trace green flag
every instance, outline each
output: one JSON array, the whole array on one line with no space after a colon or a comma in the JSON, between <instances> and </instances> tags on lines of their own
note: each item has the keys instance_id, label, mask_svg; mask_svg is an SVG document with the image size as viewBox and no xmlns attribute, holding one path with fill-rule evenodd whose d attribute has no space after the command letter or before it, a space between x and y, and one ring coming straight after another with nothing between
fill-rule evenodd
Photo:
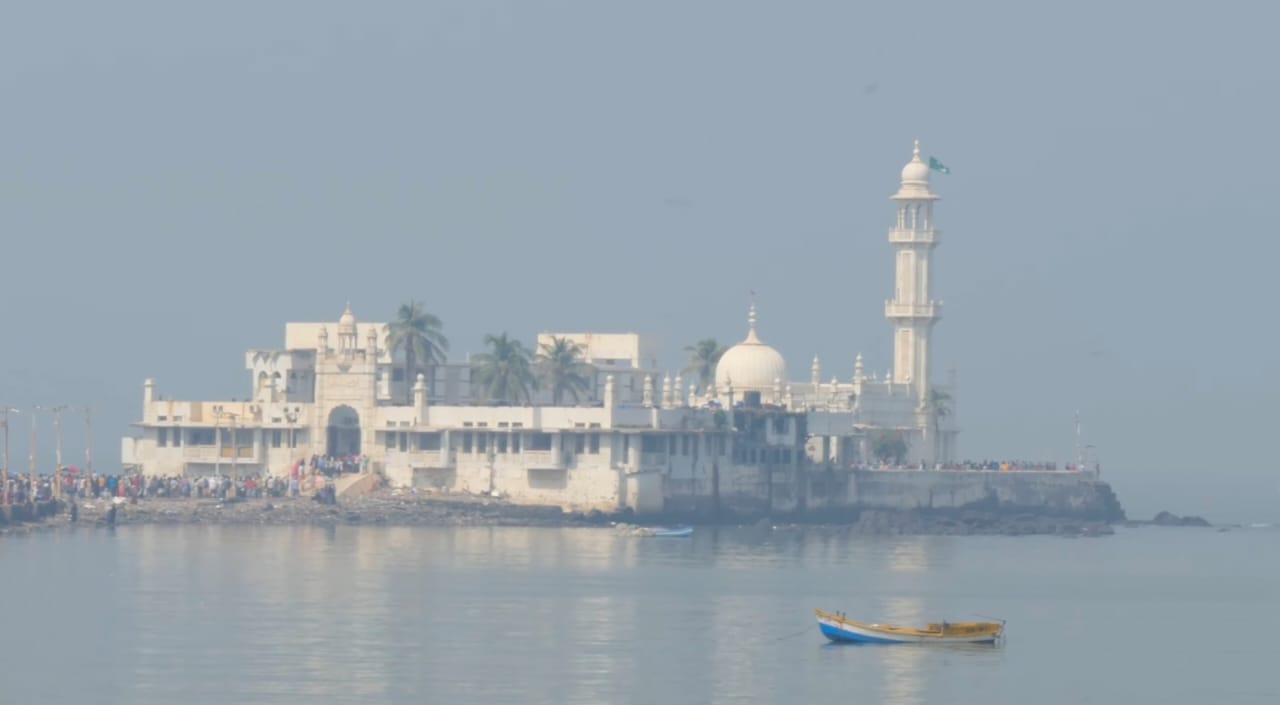
<instances>
[{"instance_id":1,"label":"green flag","mask_svg":"<svg viewBox=\"0 0 1280 705\"><path fill-rule=\"evenodd\" d=\"M929 159L929 168L934 171L944 174L951 174L950 169L935 158L931 156Z\"/></svg>"}]
</instances>

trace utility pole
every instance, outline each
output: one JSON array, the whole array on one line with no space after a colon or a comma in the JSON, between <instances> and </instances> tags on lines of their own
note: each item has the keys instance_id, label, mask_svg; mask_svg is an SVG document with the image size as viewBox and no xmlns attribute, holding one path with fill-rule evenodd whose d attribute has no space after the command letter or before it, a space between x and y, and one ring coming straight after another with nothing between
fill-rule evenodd
<instances>
[{"instance_id":1,"label":"utility pole","mask_svg":"<svg viewBox=\"0 0 1280 705\"><path fill-rule=\"evenodd\" d=\"M232 452L231 475L231 485L229 495L230 499L235 499L237 495L237 484L238 446L238 418L236 414L231 414L231 434Z\"/></svg>"},{"instance_id":2,"label":"utility pole","mask_svg":"<svg viewBox=\"0 0 1280 705\"><path fill-rule=\"evenodd\" d=\"M38 486L37 481L37 456L36 452L37 442L37 414L35 413L39 407L33 407L31 418L30 449L29 447L30 479L31 485L28 498L33 500Z\"/></svg>"},{"instance_id":3,"label":"utility pole","mask_svg":"<svg viewBox=\"0 0 1280 705\"><path fill-rule=\"evenodd\" d=\"M3 428L3 474L0 478L0 498L6 506L11 505L11 494L9 490L9 460L10 456L9 449L9 414L21 412L17 409L6 407L0 411L3 415L3 419L0 423Z\"/></svg>"},{"instance_id":4,"label":"utility pole","mask_svg":"<svg viewBox=\"0 0 1280 705\"><path fill-rule=\"evenodd\" d=\"M86 465L84 471L85 477L92 477L92 472L93 468L92 461L92 452L93 440L91 416L91 407L87 406L83 409L85 416L85 453Z\"/></svg>"},{"instance_id":5,"label":"utility pole","mask_svg":"<svg viewBox=\"0 0 1280 705\"><path fill-rule=\"evenodd\" d=\"M238 415L232 412L218 411L215 418L215 435L218 440L217 464L222 456L220 428L221 419L225 417L230 420L228 425L231 432L231 448L232 452L231 475L231 485L228 492L228 498L235 499L236 493L238 450L236 438ZM215 464L215 474L220 475L219 471L220 465Z\"/></svg>"},{"instance_id":6,"label":"utility pole","mask_svg":"<svg viewBox=\"0 0 1280 705\"><path fill-rule=\"evenodd\" d=\"M62 436L61 413L68 407L65 405L59 405L50 409L54 416L55 438L55 472L52 496L56 499L60 499L62 492L61 481L63 465L62 462Z\"/></svg>"},{"instance_id":7,"label":"utility pole","mask_svg":"<svg viewBox=\"0 0 1280 705\"><path fill-rule=\"evenodd\" d=\"M222 413L220 410L215 412L215 423L214 427L215 435L215 477L221 482L220 466L221 454L221 436L220 432Z\"/></svg>"}]
</instances>

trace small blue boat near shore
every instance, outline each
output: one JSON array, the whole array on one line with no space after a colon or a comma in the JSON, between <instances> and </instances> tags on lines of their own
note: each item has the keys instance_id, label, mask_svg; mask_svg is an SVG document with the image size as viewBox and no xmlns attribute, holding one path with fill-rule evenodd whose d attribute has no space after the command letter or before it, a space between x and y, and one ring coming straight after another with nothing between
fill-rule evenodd
<instances>
[{"instance_id":1,"label":"small blue boat near shore","mask_svg":"<svg viewBox=\"0 0 1280 705\"><path fill-rule=\"evenodd\" d=\"M692 535L693 531L692 527L686 526L677 526L675 527L654 527L652 536L657 537L688 537Z\"/></svg>"}]
</instances>

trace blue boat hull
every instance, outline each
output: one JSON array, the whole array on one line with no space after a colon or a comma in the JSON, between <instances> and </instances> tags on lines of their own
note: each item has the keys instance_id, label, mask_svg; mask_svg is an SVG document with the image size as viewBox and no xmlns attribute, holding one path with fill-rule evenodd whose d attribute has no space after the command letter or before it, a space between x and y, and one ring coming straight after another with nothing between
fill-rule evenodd
<instances>
[{"instance_id":1,"label":"blue boat hull","mask_svg":"<svg viewBox=\"0 0 1280 705\"><path fill-rule=\"evenodd\" d=\"M692 527L677 527L675 528L656 528L653 532L653 536L658 537L687 537L692 535L693 531Z\"/></svg>"},{"instance_id":2,"label":"blue boat hull","mask_svg":"<svg viewBox=\"0 0 1280 705\"><path fill-rule=\"evenodd\" d=\"M834 613L825 613L819 610L817 614L821 634L833 642L870 644L897 644L914 643L951 644L995 644L1003 634L1003 623L986 622L982 623L931 624L925 629L904 628L860 623Z\"/></svg>"},{"instance_id":3,"label":"blue boat hull","mask_svg":"<svg viewBox=\"0 0 1280 705\"><path fill-rule=\"evenodd\" d=\"M878 638L845 630L829 624L819 623L820 631L825 637L834 642L845 643L885 644L902 643L895 640Z\"/></svg>"}]
</instances>

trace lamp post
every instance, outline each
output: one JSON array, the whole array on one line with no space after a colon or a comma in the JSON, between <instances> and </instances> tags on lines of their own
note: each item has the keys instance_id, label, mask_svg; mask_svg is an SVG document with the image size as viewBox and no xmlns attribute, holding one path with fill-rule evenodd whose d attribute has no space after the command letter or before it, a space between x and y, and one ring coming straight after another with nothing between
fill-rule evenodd
<instances>
[{"instance_id":1,"label":"lamp post","mask_svg":"<svg viewBox=\"0 0 1280 705\"><path fill-rule=\"evenodd\" d=\"M221 479L220 468L221 454L221 436L220 432L222 413L219 408L214 414L215 448L215 476L220 483Z\"/></svg>"},{"instance_id":2,"label":"lamp post","mask_svg":"<svg viewBox=\"0 0 1280 705\"><path fill-rule=\"evenodd\" d=\"M62 494L61 480L63 467L62 458L62 437L61 414L68 407L65 405L59 405L48 409L54 416L55 440L55 472L52 496L56 499L60 499Z\"/></svg>"},{"instance_id":3,"label":"lamp post","mask_svg":"<svg viewBox=\"0 0 1280 705\"><path fill-rule=\"evenodd\" d=\"M3 428L3 474L0 478L0 500L3 500L3 504L7 506L11 504L11 494L9 490L9 415L12 413L21 413L17 408L4 407L0 412L4 416L0 423Z\"/></svg>"},{"instance_id":4,"label":"lamp post","mask_svg":"<svg viewBox=\"0 0 1280 705\"><path fill-rule=\"evenodd\" d=\"M36 455L37 441L37 414L35 413L39 407L33 407L31 418L31 426L29 456L30 488L28 494L28 500L34 501L37 488L37 459Z\"/></svg>"},{"instance_id":5,"label":"lamp post","mask_svg":"<svg viewBox=\"0 0 1280 705\"><path fill-rule=\"evenodd\" d=\"M238 419L236 414L230 414L231 418L231 434L232 452L231 475L231 486L229 492L229 497L234 500L237 495L237 489L238 475L237 471L238 455Z\"/></svg>"},{"instance_id":6,"label":"lamp post","mask_svg":"<svg viewBox=\"0 0 1280 705\"><path fill-rule=\"evenodd\" d=\"M93 436L92 432L91 407L85 406L83 410L85 417L85 456L86 464L84 470L83 475L91 478L93 469L92 458Z\"/></svg>"},{"instance_id":7,"label":"lamp post","mask_svg":"<svg viewBox=\"0 0 1280 705\"><path fill-rule=\"evenodd\" d=\"M231 469L231 485L227 496L233 500L236 496L238 444L236 438L237 427L236 422L239 414L218 410L215 419L215 435L219 442L216 455L215 474L219 474L221 451L220 421L223 417L230 419L229 427L231 432L232 460Z\"/></svg>"},{"instance_id":8,"label":"lamp post","mask_svg":"<svg viewBox=\"0 0 1280 705\"><path fill-rule=\"evenodd\" d=\"M289 433L288 440L288 456L290 459L290 470L292 470L292 463L295 462L296 450L296 438L295 425L299 417L297 409L290 409L286 407L284 413L288 426Z\"/></svg>"}]
</instances>

